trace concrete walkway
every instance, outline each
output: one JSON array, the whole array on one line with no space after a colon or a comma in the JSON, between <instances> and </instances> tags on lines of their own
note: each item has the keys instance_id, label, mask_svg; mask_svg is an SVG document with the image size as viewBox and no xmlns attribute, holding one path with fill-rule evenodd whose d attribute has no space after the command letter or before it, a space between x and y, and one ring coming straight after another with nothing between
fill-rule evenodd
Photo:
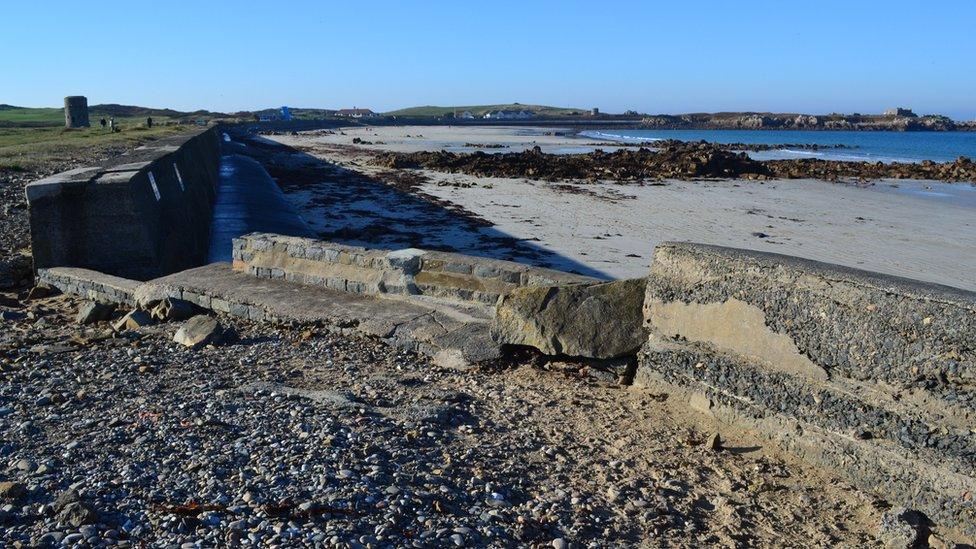
<instances>
[{"instance_id":1,"label":"concrete walkway","mask_svg":"<svg viewBox=\"0 0 976 549\"><path fill-rule=\"evenodd\" d=\"M208 262L230 262L232 254L232 239L253 232L268 232L292 236L310 237L315 235L297 212L289 203L275 182L258 162L242 154L223 154L220 160L219 180L211 227L211 237ZM230 148L226 142L225 149Z\"/></svg>"},{"instance_id":2,"label":"concrete walkway","mask_svg":"<svg viewBox=\"0 0 976 549\"><path fill-rule=\"evenodd\" d=\"M489 325L494 309L423 296L360 295L283 280L258 278L233 270L228 263L214 263L142 283L84 269L70 268L53 268L39 271L38 279L67 293L94 300L131 306L143 305L166 298L184 299L204 309L259 321L318 323L339 331L357 332L382 339L392 344L431 356L440 366L462 368L501 357L500 345L490 340Z\"/></svg>"}]
</instances>

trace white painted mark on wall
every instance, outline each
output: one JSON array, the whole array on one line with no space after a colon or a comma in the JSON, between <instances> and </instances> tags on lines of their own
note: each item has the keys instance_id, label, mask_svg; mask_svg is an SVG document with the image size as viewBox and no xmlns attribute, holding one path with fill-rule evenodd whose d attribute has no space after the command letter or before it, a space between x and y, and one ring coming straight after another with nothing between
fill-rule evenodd
<instances>
[{"instance_id":1,"label":"white painted mark on wall","mask_svg":"<svg viewBox=\"0 0 976 549\"><path fill-rule=\"evenodd\" d=\"M150 170L148 176L153 192L157 201L161 201L161 195L155 180L154 175Z\"/></svg>"},{"instance_id":2,"label":"white painted mark on wall","mask_svg":"<svg viewBox=\"0 0 976 549\"><path fill-rule=\"evenodd\" d=\"M185 191L185 187L182 179L181 174L176 163L174 162L173 164L174 170L178 180L180 187L182 191Z\"/></svg>"}]
</instances>

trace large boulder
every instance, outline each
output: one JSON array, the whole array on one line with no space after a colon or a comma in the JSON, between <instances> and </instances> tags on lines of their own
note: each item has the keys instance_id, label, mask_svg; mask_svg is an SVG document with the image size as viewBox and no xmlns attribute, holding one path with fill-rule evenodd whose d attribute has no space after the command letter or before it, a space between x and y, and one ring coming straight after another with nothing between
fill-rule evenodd
<instances>
[{"instance_id":1,"label":"large boulder","mask_svg":"<svg viewBox=\"0 0 976 549\"><path fill-rule=\"evenodd\" d=\"M174 337L176 343L195 349L209 345L217 345L225 342L233 337L233 330L225 329L215 318L205 315L197 315L185 322L183 326L178 330Z\"/></svg>"},{"instance_id":2,"label":"large boulder","mask_svg":"<svg viewBox=\"0 0 976 549\"><path fill-rule=\"evenodd\" d=\"M647 337L642 325L642 309L646 283L646 279L630 279L603 283L555 286L520 287L504 296L497 308L497 314L492 326L492 337L497 343L529 346L551 355L565 355L597 359L606 359L635 354Z\"/></svg>"}]
</instances>

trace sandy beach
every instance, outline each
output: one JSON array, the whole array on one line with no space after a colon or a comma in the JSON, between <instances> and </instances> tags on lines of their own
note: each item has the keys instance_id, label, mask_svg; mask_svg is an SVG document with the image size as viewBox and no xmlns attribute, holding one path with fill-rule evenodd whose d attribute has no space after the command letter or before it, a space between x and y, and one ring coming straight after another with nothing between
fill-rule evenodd
<instances>
[{"instance_id":1,"label":"sandy beach","mask_svg":"<svg viewBox=\"0 0 976 549\"><path fill-rule=\"evenodd\" d=\"M913 181L877 181L867 187L809 180L745 181L668 181L644 185L563 181L549 182L520 179L484 177L420 170L411 191L491 223L486 226L428 228L412 237L412 245L450 246L462 252L520 260L606 278L638 277L646 274L654 245L664 241L691 241L780 253L969 289L976 288L976 189L972 185ZM390 179L390 170L370 162L374 151L479 150L468 145L490 145L484 152L515 152L539 146L546 152L585 152L592 149L593 140L575 138L566 131L543 128L384 126L266 137L320 161L339 177L329 178L327 170L321 183L286 190L288 195L312 226L327 236L345 223L362 226L364 221L335 216L354 199L342 182L350 173L361 174L375 182ZM419 213L407 205L394 203L378 206L375 200L358 201L365 218L378 213L388 222L408 222ZM379 236L358 240L347 232L348 240L363 245L396 246Z\"/></svg>"}]
</instances>

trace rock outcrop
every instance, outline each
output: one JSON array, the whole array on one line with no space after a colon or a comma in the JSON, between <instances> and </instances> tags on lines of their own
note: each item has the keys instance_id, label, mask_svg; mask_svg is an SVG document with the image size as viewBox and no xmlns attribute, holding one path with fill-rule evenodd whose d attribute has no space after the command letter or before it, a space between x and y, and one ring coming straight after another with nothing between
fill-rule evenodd
<instances>
[{"instance_id":1,"label":"rock outcrop","mask_svg":"<svg viewBox=\"0 0 976 549\"><path fill-rule=\"evenodd\" d=\"M887 163L800 159L756 161L745 153L728 150L729 146L703 142L684 142L671 140L657 145L661 148L622 149L609 153L599 150L590 153L565 155L542 153L540 149L516 153L490 154L480 152L461 154L443 151L404 153L381 153L377 155L377 163L392 168L419 168L489 177L527 178L552 181L575 180L629 182L669 179L692 180L714 178L772 179L776 178L838 180L915 179L953 182L976 181L976 163L964 156L952 162ZM751 150L767 150L763 147L747 146Z\"/></svg>"}]
</instances>

